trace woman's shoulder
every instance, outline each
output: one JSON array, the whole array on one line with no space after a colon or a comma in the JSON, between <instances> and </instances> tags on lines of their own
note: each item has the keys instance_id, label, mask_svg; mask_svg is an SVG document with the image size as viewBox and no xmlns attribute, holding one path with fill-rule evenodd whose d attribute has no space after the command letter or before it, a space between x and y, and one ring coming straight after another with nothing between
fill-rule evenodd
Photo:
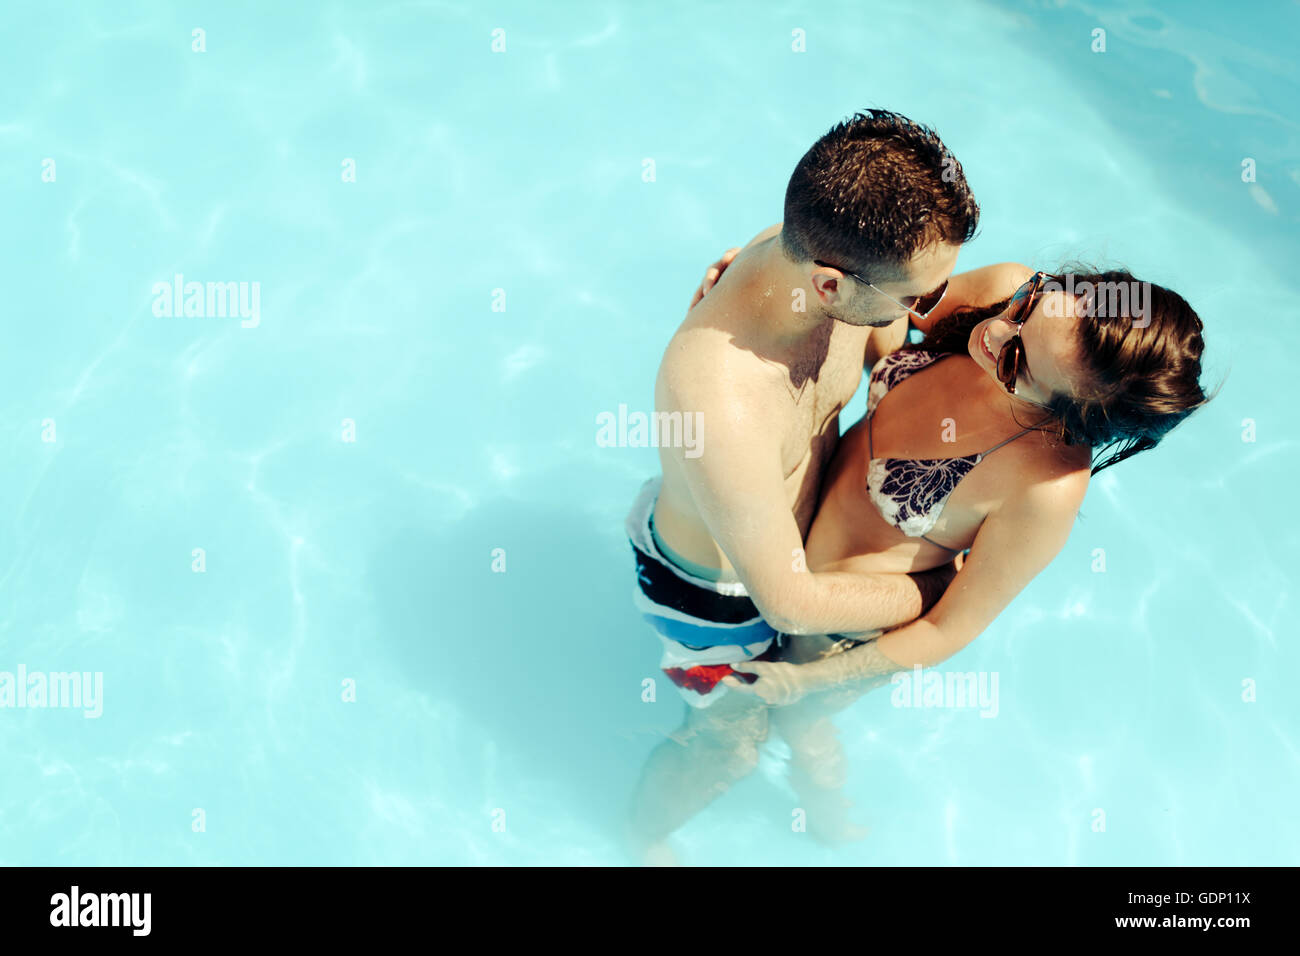
<instances>
[{"instance_id":1,"label":"woman's shoulder","mask_svg":"<svg viewBox=\"0 0 1300 956\"><path fill-rule=\"evenodd\" d=\"M1018 480L1027 486L1051 486L1061 501L1081 503L1089 483L1092 461L1092 449L1085 445L1068 445L1050 428L1044 430L1035 429L1027 434L1024 441L1012 442L1009 448L1021 447L1008 458L1019 476Z\"/></svg>"}]
</instances>

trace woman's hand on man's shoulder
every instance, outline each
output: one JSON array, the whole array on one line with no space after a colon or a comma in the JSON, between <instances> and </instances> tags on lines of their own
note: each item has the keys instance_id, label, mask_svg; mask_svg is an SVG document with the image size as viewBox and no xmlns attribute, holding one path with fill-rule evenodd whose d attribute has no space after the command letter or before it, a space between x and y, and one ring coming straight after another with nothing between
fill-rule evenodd
<instances>
[{"instance_id":1,"label":"woman's hand on man's shoulder","mask_svg":"<svg viewBox=\"0 0 1300 956\"><path fill-rule=\"evenodd\" d=\"M1031 278L1035 270L1021 263L1005 262L980 268L954 277L954 282L961 280L961 293L967 304L975 306L990 305L1007 299L1022 285Z\"/></svg>"}]
</instances>

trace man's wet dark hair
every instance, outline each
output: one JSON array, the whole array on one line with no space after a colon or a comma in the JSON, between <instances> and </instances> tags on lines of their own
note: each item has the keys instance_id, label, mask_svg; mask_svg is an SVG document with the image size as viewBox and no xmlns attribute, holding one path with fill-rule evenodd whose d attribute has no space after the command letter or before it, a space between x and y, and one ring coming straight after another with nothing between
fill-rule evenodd
<instances>
[{"instance_id":1,"label":"man's wet dark hair","mask_svg":"<svg viewBox=\"0 0 1300 956\"><path fill-rule=\"evenodd\" d=\"M880 273L882 269L894 270L937 241L962 244L974 236L978 223L979 210L961 167L933 130L887 110L866 110L837 125L818 140L801 159L790 178L785 199L782 243L785 254L796 263L822 259L842 268Z\"/></svg>"}]
</instances>

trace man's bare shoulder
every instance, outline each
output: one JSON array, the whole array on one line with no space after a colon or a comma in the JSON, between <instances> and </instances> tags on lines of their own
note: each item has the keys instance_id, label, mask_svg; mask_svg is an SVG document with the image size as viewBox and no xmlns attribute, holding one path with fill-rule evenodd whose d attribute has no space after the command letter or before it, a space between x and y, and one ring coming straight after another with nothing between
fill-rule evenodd
<instances>
[{"instance_id":1,"label":"man's bare shoulder","mask_svg":"<svg viewBox=\"0 0 1300 956\"><path fill-rule=\"evenodd\" d=\"M687 409L722 414L736 426L747 420L758 420L779 414L779 400L785 393L782 388L782 369L737 346L723 335L702 331L675 337L661 364L656 385L656 407L662 410Z\"/></svg>"},{"instance_id":2,"label":"man's bare shoulder","mask_svg":"<svg viewBox=\"0 0 1300 956\"><path fill-rule=\"evenodd\" d=\"M768 394L779 395L784 371L780 365L762 358L753 346L745 329L734 324L731 315L711 316L706 310L707 297L691 313L669 342L660 365L657 382L657 392L665 396L676 396L679 401L691 403L693 407L744 404L760 401Z\"/></svg>"}]
</instances>

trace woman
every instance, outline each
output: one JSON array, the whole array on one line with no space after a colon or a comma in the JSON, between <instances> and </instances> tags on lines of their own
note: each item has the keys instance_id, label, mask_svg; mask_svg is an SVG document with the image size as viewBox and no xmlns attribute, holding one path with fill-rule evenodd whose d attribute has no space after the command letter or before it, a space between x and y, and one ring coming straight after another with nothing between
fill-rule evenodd
<instances>
[{"instance_id":1,"label":"woman","mask_svg":"<svg viewBox=\"0 0 1300 956\"><path fill-rule=\"evenodd\" d=\"M810 569L903 573L934 568L969 550L960 571L942 598L925 616L882 635L787 637L782 661L736 664L732 669L756 675L756 683L726 678L731 689L757 695L776 708L771 715L792 751L798 789L824 792L819 831L855 835L842 811L843 760L828 716L897 672L940 663L970 643L1059 552L1068 536L1092 474L1156 445L1171 429L1209 399L1201 389L1202 322L1184 299L1163 287L1137 282L1125 271L1048 274L1005 263L953 277L950 297L957 302L987 302L989 306L937 309L930 320L915 319L926 339L881 358L872 371L866 415L843 436L824 484L819 508L806 544Z\"/></svg>"}]
</instances>

